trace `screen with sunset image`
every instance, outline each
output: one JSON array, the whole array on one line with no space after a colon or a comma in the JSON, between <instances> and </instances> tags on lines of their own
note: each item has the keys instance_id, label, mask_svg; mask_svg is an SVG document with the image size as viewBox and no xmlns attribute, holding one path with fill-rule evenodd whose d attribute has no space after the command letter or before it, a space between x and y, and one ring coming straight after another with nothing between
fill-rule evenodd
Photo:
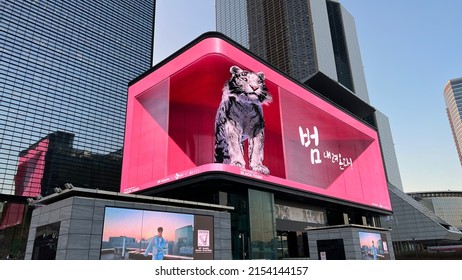
<instances>
[{"instance_id":1,"label":"screen with sunset image","mask_svg":"<svg viewBox=\"0 0 462 280\"><path fill-rule=\"evenodd\" d=\"M370 232L359 232L359 236L361 251L361 256L363 260L390 260L390 255L388 247L387 239L385 234Z\"/></svg>"},{"instance_id":2,"label":"screen with sunset image","mask_svg":"<svg viewBox=\"0 0 462 280\"><path fill-rule=\"evenodd\" d=\"M209 216L147 210L107 207L105 210L100 259L105 259L134 260L139 259L170 260L213 259L213 217Z\"/></svg>"}]
</instances>

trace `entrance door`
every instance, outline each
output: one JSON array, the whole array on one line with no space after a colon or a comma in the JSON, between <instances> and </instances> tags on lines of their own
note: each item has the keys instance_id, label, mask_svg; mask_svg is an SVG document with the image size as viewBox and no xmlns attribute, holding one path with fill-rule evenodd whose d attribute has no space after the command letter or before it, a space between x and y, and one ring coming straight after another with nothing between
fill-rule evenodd
<instances>
[{"instance_id":1,"label":"entrance door","mask_svg":"<svg viewBox=\"0 0 462 280\"><path fill-rule=\"evenodd\" d=\"M345 251L344 246L343 239L332 239L328 240L318 240L317 242L318 254L318 259L335 260L346 260Z\"/></svg>"},{"instance_id":2,"label":"entrance door","mask_svg":"<svg viewBox=\"0 0 462 280\"><path fill-rule=\"evenodd\" d=\"M296 231L277 231L277 243L278 259L302 259L309 258L308 240L306 232Z\"/></svg>"}]
</instances>

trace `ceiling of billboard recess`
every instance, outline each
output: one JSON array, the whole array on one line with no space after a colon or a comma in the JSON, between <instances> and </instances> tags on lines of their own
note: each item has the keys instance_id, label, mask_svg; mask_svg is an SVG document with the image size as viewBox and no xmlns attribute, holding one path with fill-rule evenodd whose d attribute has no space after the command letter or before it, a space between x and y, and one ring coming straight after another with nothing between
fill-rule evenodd
<instances>
[{"instance_id":1,"label":"ceiling of billboard recess","mask_svg":"<svg viewBox=\"0 0 462 280\"><path fill-rule=\"evenodd\" d=\"M318 79L319 88L328 93L321 94L304 84L290 78L221 33L209 32L202 35L134 80L129 84L121 188L122 193L154 194L205 181L226 180L292 194L297 194L334 203L351 203L385 211L391 210L381 154L376 129L371 121L374 109L362 101L336 82L319 75L313 76L312 83ZM229 165L214 163L214 125L216 113L221 100L223 86L230 77L230 68L234 65L256 72L264 72L266 85L274 100L269 106L264 106L265 130L265 155L264 163L272 171L268 176ZM348 155L349 165L336 165L325 159L322 164L312 165L310 154L316 147L320 155ZM319 141L313 141L309 149L301 146L301 128L312 131L315 126L319 131Z\"/></svg>"}]
</instances>

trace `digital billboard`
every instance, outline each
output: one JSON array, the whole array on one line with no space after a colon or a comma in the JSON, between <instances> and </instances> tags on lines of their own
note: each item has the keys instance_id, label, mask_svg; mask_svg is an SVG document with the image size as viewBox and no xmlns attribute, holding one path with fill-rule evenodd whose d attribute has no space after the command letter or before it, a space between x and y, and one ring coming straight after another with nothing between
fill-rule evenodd
<instances>
[{"instance_id":1,"label":"digital billboard","mask_svg":"<svg viewBox=\"0 0 462 280\"><path fill-rule=\"evenodd\" d=\"M361 251L361 258L364 260L390 260L390 256L387 239L385 234L369 232L359 232L359 236Z\"/></svg>"},{"instance_id":2,"label":"digital billboard","mask_svg":"<svg viewBox=\"0 0 462 280\"><path fill-rule=\"evenodd\" d=\"M101 251L100 259L109 260L141 260L145 259L160 260L190 260L213 259L213 239L214 235L213 226L213 216L208 216L168 212L110 207L106 207L105 211L103 227Z\"/></svg>"},{"instance_id":3,"label":"digital billboard","mask_svg":"<svg viewBox=\"0 0 462 280\"><path fill-rule=\"evenodd\" d=\"M391 208L377 132L369 126L314 94L302 85L288 78L225 39L217 36L210 36L196 42L133 82L129 85L121 187L121 192L128 193L137 192L208 172L222 172L268 183L285 188L290 188L387 210Z\"/></svg>"}]
</instances>

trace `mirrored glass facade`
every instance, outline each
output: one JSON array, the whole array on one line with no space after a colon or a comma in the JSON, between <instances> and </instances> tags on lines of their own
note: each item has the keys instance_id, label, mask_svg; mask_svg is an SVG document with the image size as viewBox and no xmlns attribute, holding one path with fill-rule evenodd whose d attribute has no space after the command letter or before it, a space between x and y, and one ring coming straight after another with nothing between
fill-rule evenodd
<instances>
[{"instance_id":1,"label":"mirrored glass facade","mask_svg":"<svg viewBox=\"0 0 462 280\"><path fill-rule=\"evenodd\" d=\"M293 78L303 82L319 71L324 73L349 89L366 102L369 102L362 64L354 21L347 11L336 1L295 0L291 1L277 0L273 1L253 0L244 0L234 1L216 0L216 15L217 31L221 32L240 43L251 51Z\"/></svg>"},{"instance_id":2,"label":"mirrored glass facade","mask_svg":"<svg viewBox=\"0 0 462 280\"><path fill-rule=\"evenodd\" d=\"M1 0L0 8L0 124L0 194L30 196L38 194L46 195L67 182L83 187L118 190L120 182L121 156L123 141L127 87L128 83L151 66L154 10L156 0L52 1Z\"/></svg>"},{"instance_id":3,"label":"mirrored glass facade","mask_svg":"<svg viewBox=\"0 0 462 280\"><path fill-rule=\"evenodd\" d=\"M231 1L227 0L216 0L216 26L217 30L225 34L233 34L233 40L245 47L249 49L249 34L248 30L247 7L247 0L235 0Z\"/></svg>"}]
</instances>

